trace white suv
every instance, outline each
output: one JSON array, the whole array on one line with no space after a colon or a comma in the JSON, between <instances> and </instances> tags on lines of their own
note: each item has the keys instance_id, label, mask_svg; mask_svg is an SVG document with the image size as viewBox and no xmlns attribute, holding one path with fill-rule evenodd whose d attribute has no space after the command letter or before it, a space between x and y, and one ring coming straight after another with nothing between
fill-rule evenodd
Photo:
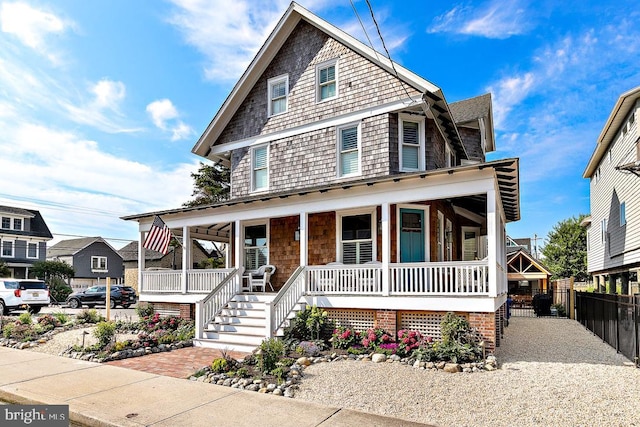
<instances>
[{"instance_id":1,"label":"white suv","mask_svg":"<svg viewBox=\"0 0 640 427\"><path fill-rule=\"evenodd\" d=\"M49 290L44 281L35 279L0 278L0 315L7 314L12 310L25 309L32 313L38 313L42 307L47 307L50 303L50 299Z\"/></svg>"}]
</instances>

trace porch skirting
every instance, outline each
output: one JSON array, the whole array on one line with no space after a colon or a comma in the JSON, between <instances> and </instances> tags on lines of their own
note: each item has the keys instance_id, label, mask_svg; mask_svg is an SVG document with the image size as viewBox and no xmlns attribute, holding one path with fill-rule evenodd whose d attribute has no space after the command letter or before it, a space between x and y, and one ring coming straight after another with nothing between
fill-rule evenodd
<instances>
[{"instance_id":1,"label":"porch skirting","mask_svg":"<svg viewBox=\"0 0 640 427\"><path fill-rule=\"evenodd\" d=\"M159 302L154 302L150 304L152 304L155 312L160 314L162 316L177 316L184 319L193 320L195 319L195 304L187 303Z\"/></svg>"}]
</instances>

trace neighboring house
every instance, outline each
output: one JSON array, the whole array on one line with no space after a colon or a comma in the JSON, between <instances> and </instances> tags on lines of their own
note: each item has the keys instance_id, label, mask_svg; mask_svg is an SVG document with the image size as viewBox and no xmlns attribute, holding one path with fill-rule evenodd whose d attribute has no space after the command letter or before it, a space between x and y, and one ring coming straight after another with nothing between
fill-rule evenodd
<instances>
[{"instance_id":1,"label":"neighboring house","mask_svg":"<svg viewBox=\"0 0 640 427\"><path fill-rule=\"evenodd\" d=\"M163 269L182 270L182 256L183 252L180 246L176 247L170 246L167 254L145 249L145 267L147 270L154 269ZM124 281L127 286L131 286L138 290L138 251L139 245L137 240L126 245L117 251L123 259L124 271ZM215 249L213 254L204 248L197 240L192 240L192 247L190 253L192 261L189 268L194 269L210 258L220 256Z\"/></svg>"},{"instance_id":2,"label":"neighboring house","mask_svg":"<svg viewBox=\"0 0 640 427\"><path fill-rule=\"evenodd\" d=\"M588 272L592 275L595 287L601 291L605 290L608 284L608 291L615 294L617 287L622 294L629 294L630 282L638 283L638 273L640 266L640 135L638 128L638 111L640 107L640 86L620 95L598 138L595 149L584 172L583 177L590 179L590 216L583 223L587 228L587 254Z\"/></svg>"},{"instance_id":3,"label":"neighboring house","mask_svg":"<svg viewBox=\"0 0 640 427\"><path fill-rule=\"evenodd\" d=\"M515 300L519 300L530 301L535 294L546 293L550 291L550 278L552 274L541 260L537 259L531 252L531 239L527 238L513 239L507 236L507 273L509 292Z\"/></svg>"},{"instance_id":4,"label":"neighboring house","mask_svg":"<svg viewBox=\"0 0 640 427\"><path fill-rule=\"evenodd\" d=\"M69 281L73 291L82 290L95 285L106 284L106 279L110 277L111 285L123 283L123 259L115 249L101 237L83 237L83 238L64 240L57 243L48 249L47 260L64 262L70 265L75 270L75 276Z\"/></svg>"},{"instance_id":5,"label":"neighboring house","mask_svg":"<svg viewBox=\"0 0 640 427\"><path fill-rule=\"evenodd\" d=\"M157 215L183 240L197 239L228 243L227 269L207 271L184 269L177 277L174 272L145 271L143 255L140 251L140 300L173 305L183 314L196 317L196 345L238 349L255 347L266 336L275 335L300 302L324 308L336 323L360 329L380 327L394 334L400 329L416 329L438 338L442 316L449 310L465 316L481 335L489 352L499 344L507 294L506 223L520 218L518 158L486 162L485 153L495 150L490 95L448 104L441 89L390 60L293 2L192 150L196 155L231 167L231 199L213 205L146 213L122 218L139 222L140 243ZM265 264L277 267L270 280L277 293L256 295L247 285L245 271L253 272ZM251 308L251 319L245 319L237 308Z\"/></svg>"},{"instance_id":6,"label":"neighboring house","mask_svg":"<svg viewBox=\"0 0 640 427\"><path fill-rule=\"evenodd\" d=\"M0 206L0 260L6 264L11 272L11 277L23 279L29 278L29 270L35 261L45 261L47 252L46 242L50 241L53 237L41 214L36 210L5 206Z\"/></svg>"}]
</instances>

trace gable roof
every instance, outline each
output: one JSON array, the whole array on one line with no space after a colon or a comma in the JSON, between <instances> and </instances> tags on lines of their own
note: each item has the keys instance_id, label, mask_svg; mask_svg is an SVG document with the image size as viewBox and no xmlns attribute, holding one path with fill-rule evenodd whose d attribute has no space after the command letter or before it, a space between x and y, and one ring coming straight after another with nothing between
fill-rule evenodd
<instances>
[{"instance_id":1,"label":"gable roof","mask_svg":"<svg viewBox=\"0 0 640 427\"><path fill-rule=\"evenodd\" d=\"M55 258L63 256L72 256L94 243L98 242L103 243L109 247L113 252L118 253L107 241L100 237L81 237L83 238L64 240L59 242L47 249L47 258Z\"/></svg>"},{"instance_id":2,"label":"gable roof","mask_svg":"<svg viewBox=\"0 0 640 427\"><path fill-rule=\"evenodd\" d=\"M487 152L494 151L495 147L493 123L492 105L491 94L487 93L476 97L455 102L449 104L450 109L454 120L456 124L470 124L474 127L479 126L478 121L482 119L485 123L486 149Z\"/></svg>"},{"instance_id":3,"label":"gable roof","mask_svg":"<svg viewBox=\"0 0 640 427\"><path fill-rule=\"evenodd\" d=\"M521 247L519 250L508 255L507 262L507 273L510 274L514 273L509 271L509 267L512 267L514 262L519 258L523 258L527 260L531 265L535 267L538 271L532 273L543 273L548 276L551 276L552 274L546 266L539 260L533 257L528 251Z\"/></svg>"},{"instance_id":4,"label":"gable roof","mask_svg":"<svg viewBox=\"0 0 640 427\"><path fill-rule=\"evenodd\" d=\"M208 157L212 146L256 83L300 21L304 20L388 72L397 76L401 80L423 93L422 102L431 110L439 125L454 145L461 158L468 158L467 154L456 128L448 105L440 88L382 55L342 30L315 15L295 2L291 2L290 6L276 25L274 29L249 65L191 151L201 157Z\"/></svg>"},{"instance_id":5,"label":"gable roof","mask_svg":"<svg viewBox=\"0 0 640 427\"><path fill-rule=\"evenodd\" d=\"M629 113L640 97L640 86L639 86L620 95L609 116L599 136L593 153L583 174L583 178L590 178L596 170L601 160L614 140L621 126L627 118Z\"/></svg>"},{"instance_id":6,"label":"gable roof","mask_svg":"<svg viewBox=\"0 0 640 427\"><path fill-rule=\"evenodd\" d=\"M30 219L30 231L24 231L8 229L4 229L0 230L1 233L6 234L40 237L50 240L53 236L39 211L35 210L6 206L0 206L0 214L4 213L5 214L19 216Z\"/></svg>"}]
</instances>

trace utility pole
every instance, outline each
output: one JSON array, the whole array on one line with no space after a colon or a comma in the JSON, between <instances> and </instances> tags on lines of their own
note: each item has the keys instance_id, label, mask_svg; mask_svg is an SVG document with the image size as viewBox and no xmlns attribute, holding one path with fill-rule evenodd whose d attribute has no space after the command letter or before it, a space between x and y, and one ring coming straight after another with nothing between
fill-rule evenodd
<instances>
[{"instance_id":1,"label":"utility pole","mask_svg":"<svg viewBox=\"0 0 640 427\"><path fill-rule=\"evenodd\" d=\"M533 243L533 250L534 256L537 260L538 258L538 248L537 241L539 240L543 240L543 238L541 236L540 238L536 235L538 234L534 234Z\"/></svg>"}]
</instances>

